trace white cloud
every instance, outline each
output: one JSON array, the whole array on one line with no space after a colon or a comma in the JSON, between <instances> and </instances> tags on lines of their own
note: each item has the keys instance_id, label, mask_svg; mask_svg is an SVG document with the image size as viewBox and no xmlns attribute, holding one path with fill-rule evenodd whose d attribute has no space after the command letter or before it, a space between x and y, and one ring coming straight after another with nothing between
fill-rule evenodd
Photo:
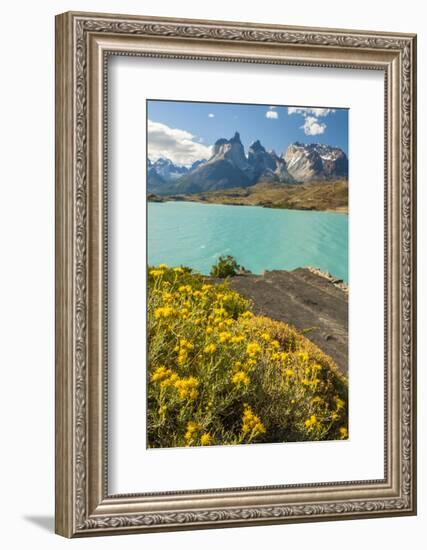
<instances>
[{"instance_id":1,"label":"white cloud","mask_svg":"<svg viewBox=\"0 0 427 550\"><path fill-rule=\"evenodd\" d=\"M148 120L148 133L147 137L148 143L148 155L151 160L156 160L161 157L168 158L177 164L185 165L189 165L197 160L208 159L211 155L211 147L202 144L197 142L198 138L187 131L170 127L164 124Z\"/></svg>"},{"instance_id":2,"label":"white cloud","mask_svg":"<svg viewBox=\"0 0 427 550\"><path fill-rule=\"evenodd\" d=\"M213 118L216 116L212 113L209 113L208 116L209 118Z\"/></svg>"},{"instance_id":3,"label":"white cloud","mask_svg":"<svg viewBox=\"0 0 427 550\"><path fill-rule=\"evenodd\" d=\"M279 116L277 112L271 109L267 111L265 115L267 119L278 119Z\"/></svg>"},{"instance_id":4,"label":"white cloud","mask_svg":"<svg viewBox=\"0 0 427 550\"><path fill-rule=\"evenodd\" d=\"M320 123L316 117L312 116L306 116L305 119L304 125L299 128L303 128L305 135L314 135L323 134L326 128L326 124Z\"/></svg>"},{"instance_id":5,"label":"white cloud","mask_svg":"<svg viewBox=\"0 0 427 550\"><path fill-rule=\"evenodd\" d=\"M328 126L325 123L319 122L318 118L325 117L330 114L335 112L335 109L323 108L312 108L292 107L288 107L288 115L298 114L304 116L304 124L299 128L303 129L306 135L314 135L323 134Z\"/></svg>"},{"instance_id":6,"label":"white cloud","mask_svg":"<svg viewBox=\"0 0 427 550\"><path fill-rule=\"evenodd\" d=\"M300 114L306 116L311 115L315 117L324 117L330 114L335 112L335 109L325 108L310 108L292 107L288 107L288 115L296 114Z\"/></svg>"}]
</instances>

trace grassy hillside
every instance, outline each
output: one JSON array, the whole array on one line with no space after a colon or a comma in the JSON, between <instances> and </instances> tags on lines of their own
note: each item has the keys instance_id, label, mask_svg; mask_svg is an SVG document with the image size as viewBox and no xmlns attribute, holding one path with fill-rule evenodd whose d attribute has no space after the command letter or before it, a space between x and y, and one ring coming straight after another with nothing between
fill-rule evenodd
<instances>
[{"instance_id":1,"label":"grassy hillside","mask_svg":"<svg viewBox=\"0 0 427 550\"><path fill-rule=\"evenodd\" d=\"M261 206L273 208L293 209L348 212L348 183L345 179L336 181L318 182L290 185L264 182L248 187L240 187L188 195L173 195L165 200L180 200L235 205L244 205Z\"/></svg>"}]
</instances>

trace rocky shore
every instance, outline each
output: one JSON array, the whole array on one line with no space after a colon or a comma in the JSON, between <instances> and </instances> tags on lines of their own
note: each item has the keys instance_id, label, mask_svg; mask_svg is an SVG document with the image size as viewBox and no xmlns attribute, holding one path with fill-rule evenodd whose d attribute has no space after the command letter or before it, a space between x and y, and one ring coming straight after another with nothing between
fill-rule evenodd
<instances>
[{"instance_id":1,"label":"rocky shore","mask_svg":"<svg viewBox=\"0 0 427 550\"><path fill-rule=\"evenodd\" d=\"M243 274L230 278L230 286L244 296L252 300L254 305L254 312L294 326L328 355L332 357L342 372L347 374L348 368L348 288L344 283L315 268L299 268L292 271L279 270L267 271L263 275Z\"/></svg>"}]
</instances>

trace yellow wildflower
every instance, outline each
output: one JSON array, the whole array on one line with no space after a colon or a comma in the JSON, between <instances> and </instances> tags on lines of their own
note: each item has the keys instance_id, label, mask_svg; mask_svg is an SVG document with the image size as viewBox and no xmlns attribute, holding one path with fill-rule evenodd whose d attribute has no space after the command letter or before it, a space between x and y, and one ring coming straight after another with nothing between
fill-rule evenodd
<instances>
[{"instance_id":1,"label":"yellow wildflower","mask_svg":"<svg viewBox=\"0 0 427 550\"><path fill-rule=\"evenodd\" d=\"M249 434L250 439L257 436L264 434L266 430L264 426L259 417L255 415L249 405L245 405L242 421L242 432L245 434Z\"/></svg>"},{"instance_id":2,"label":"yellow wildflower","mask_svg":"<svg viewBox=\"0 0 427 550\"><path fill-rule=\"evenodd\" d=\"M246 352L250 357L254 357L262 351L262 349L260 345L256 342L254 342L247 344L246 351Z\"/></svg>"},{"instance_id":3,"label":"yellow wildflower","mask_svg":"<svg viewBox=\"0 0 427 550\"><path fill-rule=\"evenodd\" d=\"M185 441L189 444L193 441L197 433L200 429L200 425L195 422L191 421L190 420L187 424L186 432L184 436Z\"/></svg>"},{"instance_id":4,"label":"yellow wildflower","mask_svg":"<svg viewBox=\"0 0 427 550\"><path fill-rule=\"evenodd\" d=\"M212 444L213 440L212 436L208 433L203 433L200 438L200 442L202 446L207 446Z\"/></svg>"},{"instance_id":5,"label":"yellow wildflower","mask_svg":"<svg viewBox=\"0 0 427 550\"><path fill-rule=\"evenodd\" d=\"M214 329L210 326L209 325L206 329L206 334L212 334L213 330Z\"/></svg>"},{"instance_id":6,"label":"yellow wildflower","mask_svg":"<svg viewBox=\"0 0 427 550\"><path fill-rule=\"evenodd\" d=\"M341 399L339 397L335 397L335 401L337 410L340 410L344 408L345 404L345 402Z\"/></svg>"},{"instance_id":7,"label":"yellow wildflower","mask_svg":"<svg viewBox=\"0 0 427 550\"><path fill-rule=\"evenodd\" d=\"M166 378L160 382L160 386L161 388L165 388L173 386L179 378L178 374L172 371L171 370L171 374Z\"/></svg>"},{"instance_id":8,"label":"yellow wildflower","mask_svg":"<svg viewBox=\"0 0 427 550\"><path fill-rule=\"evenodd\" d=\"M341 439L347 439L348 437L348 432L347 428L343 426L339 428L340 438Z\"/></svg>"},{"instance_id":9,"label":"yellow wildflower","mask_svg":"<svg viewBox=\"0 0 427 550\"><path fill-rule=\"evenodd\" d=\"M172 372L172 370L167 368L164 366L160 366L155 369L155 370L151 376L151 381L155 382L164 380L164 379L169 377Z\"/></svg>"},{"instance_id":10,"label":"yellow wildflower","mask_svg":"<svg viewBox=\"0 0 427 550\"><path fill-rule=\"evenodd\" d=\"M156 319L165 318L172 316L174 312L173 308L169 306L164 306L166 307L160 307L156 308L154 313Z\"/></svg>"},{"instance_id":11,"label":"yellow wildflower","mask_svg":"<svg viewBox=\"0 0 427 550\"><path fill-rule=\"evenodd\" d=\"M168 268L168 265L164 263L163 263L159 265L159 269L162 269L163 270Z\"/></svg>"},{"instance_id":12,"label":"yellow wildflower","mask_svg":"<svg viewBox=\"0 0 427 550\"><path fill-rule=\"evenodd\" d=\"M178 365L183 366L186 362L188 358L188 351L185 349L181 349L183 350L180 350L178 355L177 360Z\"/></svg>"},{"instance_id":13,"label":"yellow wildflower","mask_svg":"<svg viewBox=\"0 0 427 550\"><path fill-rule=\"evenodd\" d=\"M191 285L187 284L188 285L183 285L179 286L178 291L180 293L186 293L190 294L192 293L192 289Z\"/></svg>"},{"instance_id":14,"label":"yellow wildflower","mask_svg":"<svg viewBox=\"0 0 427 550\"><path fill-rule=\"evenodd\" d=\"M236 336L234 336L231 338L231 342L236 344L240 343L244 341L244 336L240 335Z\"/></svg>"},{"instance_id":15,"label":"yellow wildflower","mask_svg":"<svg viewBox=\"0 0 427 550\"><path fill-rule=\"evenodd\" d=\"M215 316L220 317L224 317L227 315L227 311L222 307L218 308L214 308L213 312Z\"/></svg>"},{"instance_id":16,"label":"yellow wildflower","mask_svg":"<svg viewBox=\"0 0 427 550\"><path fill-rule=\"evenodd\" d=\"M305 420L305 425L308 429L315 428L319 426L319 423L317 418L316 415L311 415L310 418L309 418Z\"/></svg>"},{"instance_id":17,"label":"yellow wildflower","mask_svg":"<svg viewBox=\"0 0 427 550\"><path fill-rule=\"evenodd\" d=\"M149 272L150 275L157 278L164 274L163 270L157 269L151 269Z\"/></svg>"},{"instance_id":18,"label":"yellow wildflower","mask_svg":"<svg viewBox=\"0 0 427 550\"><path fill-rule=\"evenodd\" d=\"M241 361L235 361L233 365L233 369L234 371L238 371L242 369L243 365Z\"/></svg>"},{"instance_id":19,"label":"yellow wildflower","mask_svg":"<svg viewBox=\"0 0 427 550\"><path fill-rule=\"evenodd\" d=\"M215 353L216 349L217 349L215 344L211 343L211 344L206 345L204 349L204 353L207 354L211 354Z\"/></svg>"},{"instance_id":20,"label":"yellow wildflower","mask_svg":"<svg viewBox=\"0 0 427 550\"><path fill-rule=\"evenodd\" d=\"M254 316L253 313L248 310L239 316L243 319L249 319L253 317Z\"/></svg>"},{"instance_id":21,"label":"yellow wildflower","mask_svg":"<svg viewBox=\"0 0 427 550\"><path fill-rule=\"evenodd\" d=\"M269 334L264 332L265 333L261 333L260 337L266 342L268 342L272 339L271 338Z\"/></svg>"},{"instance_id":22,"label":"yellow wildflower","mask_svg":"<svg viewBox=\"0 0 427 550\"><path fill-rule=\"evenodd\" d=\"M292 369L287 368L285 371L286 376L289 378L293 377L294 375L294 373Z\"/></svg>"},{"instance_id":23,"label":"yellow wildflower","mask_svg":"<svg viewBox=\"0 0 427 550\"><path fill-rule=\"evenodd\" d=\"M219 339L220 343L226 343L230 340L232 335L231 334L230 332L225 331L219 333Z\"/></svg>"},{"instance_id":24,"label":"yellow wildflower","mask_svg":"<svg viewBox=\"0 0 427 550\"><path fill-rule=\"evenodd\" d=\"M176 267L172 270L176 273L180 274L184 273L184 269L181 267Z\"/></svg>"},{"instance_id":25,"label":"yellow wildflower","mask_svg":"<svg viewBox=\"0 0 427 550\"><path fill-rule=\"evenodd\" d=\"M180 339L180 340L179 344L180 348L192 349L194 348L193 344L186 339Z\"/></svg>"},{"instance_id":26,"label":"yellow wildflower","mask_svg":"<svg viewBox=\"0 0 427 550\"><path fill-rule=\"evenodd\" d=\"M240 370L235 373L232 378L232 382L238 387L243 386L241 385L248 386L250 382L250 378L249 377L244 371Z\"/></svg>"},{"instance_id":27,"label":"yellow wildflower","mask_svg":"<svg viewBox=\"0 0 427 550\"><path fill-rule=\"evenodd\" d=\"M189 354L189 350L193 349L194 347L192 343L185 339L181 339L178 345L175 346L174 351L179 353L178 354L177 363L181 366L185 364L188 358Z\"/></svg>"},{"instance_id":28,"label":"yellow wildflower","mask_svg":"<svg viewBox=\"0 0 427 550\"><path fill-rule=\"evenodd\" d=\"M181 308L179 312L180 316L184 319L188 319L190 313L188 308Z\"/></svg>"},{"instance_id":29,"label":"yellow wildflower","mask_svg":"<svg viewBox=\"0 0 427 550\"><path fill-rule=\"evenodd\" d=\"M193 400L197 398L199 394L197 389L199 384L197 378L191 376L187 378L182 378L176 381L174 385L177 390L178 390L178 394L180 399L188 399Z\"/></svg>"}]
</instances>

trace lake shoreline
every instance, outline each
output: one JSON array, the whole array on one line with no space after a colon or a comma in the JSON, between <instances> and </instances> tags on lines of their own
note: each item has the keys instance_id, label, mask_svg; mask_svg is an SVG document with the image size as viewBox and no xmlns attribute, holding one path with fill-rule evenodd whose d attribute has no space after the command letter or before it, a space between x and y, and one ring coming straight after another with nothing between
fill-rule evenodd
<instances>
[{"instance_id":1,"label":"lake shoreline","mask_svg":"<svg viewBox=\"0 0 427 550\"><path fill-rule=\"evenodd\" d=\"M230 202L215 202L191 199L188 195L184 198L174 196L170 197L161 198L161 200L151 199L147 199L149 203L172 203L176 202L209 205L234 206L253 208L261 208L275 210L282 210L303 212L330 213L334 213L346 215L348 216L349 212L347 207L338 207L334 209L327 209L317 210L313 208L300 208L278 207L273 207L260 204L228 203Z\"/></svg>"},{"instance_id":2,"label":"lake shoreline","mask_svg":"<svg viewBox=\"0 0 427 550\"><path fill-rule=\"evenodd\" d=\"M348 214L348 182L343 180L323 182L314 182L302 184L295 184L279 185L266 182L243 188L238 187L216 191L209 191L191 194L161 195L150 193L147 198L149 202L187 202L207 204L217 204L235 206L256 206L267 208L285 210L338 212Z\"/></svg>"}]
</instances>

